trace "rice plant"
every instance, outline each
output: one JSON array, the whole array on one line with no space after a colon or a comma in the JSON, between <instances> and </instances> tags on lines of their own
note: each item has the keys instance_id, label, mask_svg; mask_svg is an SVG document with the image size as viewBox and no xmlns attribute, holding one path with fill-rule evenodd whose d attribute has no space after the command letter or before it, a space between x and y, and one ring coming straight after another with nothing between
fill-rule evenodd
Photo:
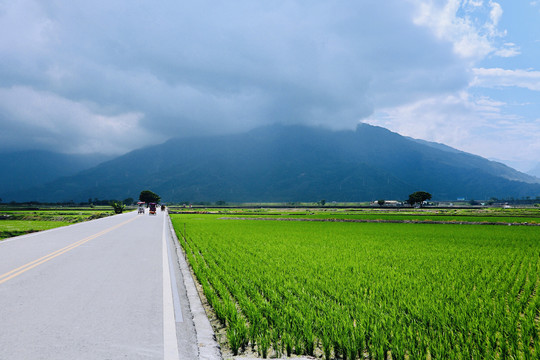
<instances>
[{"instance_id":1,"label":"rice plant","mask_svg":"<svg viewBox=\"0 0 540 360\"><path fill-rule=\"evenodd\" d=\"M224 220L216 216L201 217L173 216L173 223L183 234L183 223L187 224L187 237L180 240L205 295L227 332L228 345L235 354L251 348L264 358L273 355L318 355L326 359L388 359L509 358L520 359L539 358L540 310L540 228L498 226L274 221Z\"/></svg>"}]
</instances>

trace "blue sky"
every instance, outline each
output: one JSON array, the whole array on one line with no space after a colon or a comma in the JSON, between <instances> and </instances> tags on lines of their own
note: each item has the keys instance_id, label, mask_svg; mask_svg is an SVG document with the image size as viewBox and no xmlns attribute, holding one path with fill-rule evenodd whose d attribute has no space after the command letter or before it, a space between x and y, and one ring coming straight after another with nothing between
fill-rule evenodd
<instances>
[{"instance_id":1,"label":"blue sky","mask_svg":"<svg viewBox=\"0 0 540 360\"><path fill-rule=\"evenodd\" d=\"M119 154L173 137L237 132L276 122L308 124L337 129L353 129L360 121L380 125L404 135L439 142L492 159L497 159L525 171L540 161L540 1L479 0L295 1L206 1L188 2L165 0L159 2L118 0L73 1L0 0L0 151L43 149L73 153L103 153Z\"/></svg>"},{"instance_id":2,"label":"blue sky","mask_svg":"<svg viewBox=\"0 0 540 360\"><path fill-rule=\"evenodd\" d=\"M420 2L424 15L417 18L416 23L432 30L437 37L452 44L454 53L462 59L464 69L469 73L468 83L455 92L447 94L436 93L414 102L377 111L367 121L412 136L445 143L454 147L490 158L500 160L525 172L540 160L540 103L539 99L540 83L540 1L460 1Z\"/></svg>"}]
</instances>

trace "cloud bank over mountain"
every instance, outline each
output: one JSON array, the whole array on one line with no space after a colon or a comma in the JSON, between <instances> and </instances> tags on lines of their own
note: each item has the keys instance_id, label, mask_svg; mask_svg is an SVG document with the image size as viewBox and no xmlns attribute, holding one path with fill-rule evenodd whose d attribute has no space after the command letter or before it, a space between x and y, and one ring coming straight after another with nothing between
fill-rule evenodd
<instances>
[{"instance_id":1,"label":"cloud bank over mountain","mask_svg":"<svg viewBox=\"0 0 540 360\"><path fill-rule=\"evenodd\" d=\"M0 29L5 36L0 37L0 129L0 150L33 148L58 150L71 153L122 153L144 145L158 143L172 137L239 132L275 122L319 125L334 129L353 129L361 121L382 125L407 135L440 141L488 156L497 156L493 141L478 142L479 134L488 130L490 139L514 141L518 137L540 129L540 124L525 115L512 113L506 103L484 90L502 86L538 92L537 70L512 68L482 62L488 59L514 59L528 49L507 34L504 21L507 8L503 1L472 1L400 0L351 2L295 1L252 2L247 0L231 2L127 1L22 1L0 3ZM529 152L540 148L538 142L528 138Z\"/></svg>"}]
</instances>

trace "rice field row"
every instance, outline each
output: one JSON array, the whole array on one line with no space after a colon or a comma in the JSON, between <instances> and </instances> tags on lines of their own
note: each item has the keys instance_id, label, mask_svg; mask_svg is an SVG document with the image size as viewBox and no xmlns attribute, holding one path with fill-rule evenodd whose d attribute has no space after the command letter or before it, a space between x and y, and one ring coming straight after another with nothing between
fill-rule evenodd
<instances>
[{"instance_id":1,"label":"rice field row","mask_svg":"<svg viewBox=\"0 0 540 360\"><path fill-rule=\"evenodd\" d=\"M233 354L256 352L261 356L315 355L328 359L450 359L525 359L540 358L540 228L533 227L475 226L312 222L221 220L217 215L171 215L187 257L210 305L227 333L227 345Z\"/></svg>"},{"instance_id":2,"label":"rice field row","mask_svg":"<svg viewBox=\"0 0 540 360\"><path fill-rule=\"evenodd\" d=\"M323 210L317 209L212 209L207 212L214 213L218 213L226 215L240 215L250 217L265 217L269 216L277 218L293 218L297 217L313 219L364 220L399 221L438 222L442 221L455 223L462 222L497 223L517 223L540 224L540 209L536 208L524 209L487 209L471 210L467 209L461 210L437 209L398 209L390 210L382 208L378 209L335 209L329 208Z\"/></svg>"},{"instance_id":3,"label":"rice field row","mask_svg":"<svg viewBox=\"0 0 540 360\"><path fill-rule=\"evenodd\" d=\"M389 214L385 213L373 214L374 213L362 214L322 214L318 214L308 215L307 218L324 219L337 219L384 220L411 221L431 221L460 222L513 223L523 223L540 224L540 215L535 217L529 216L522 216L518 217L514 216L492 216L470 215L462 215L458 216L454 215L445 215L426 213L428 214L397 214L393 213Z\"/></svg>"}]
</instances>

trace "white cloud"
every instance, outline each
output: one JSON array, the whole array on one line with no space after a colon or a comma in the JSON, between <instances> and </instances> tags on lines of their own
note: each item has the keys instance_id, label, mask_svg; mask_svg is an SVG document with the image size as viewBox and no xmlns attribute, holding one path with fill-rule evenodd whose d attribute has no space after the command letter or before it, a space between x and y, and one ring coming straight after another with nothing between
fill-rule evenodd
<instances>
[{"instance_id":1,"label":"white cloud","mask_svg":"<svg viewBox=\"0 0 540 360\"><path fill-rule=\"evenodd\" d=\"M471 101L468 94L464 91L454 95L435 96L405 105L396 107L381 109L369 118L365 122L385 127L404 135L447 144L460 148L464 139L471 139L472 127L479 126L477 118L472 122L472 113L476 110L481 110L484 116L478 118L483 119L486 114L492 116L499 113L499 104L494 104L483 99L479 105Z\"/></svg>"},{"instance_id":2,"label":"white cloud","mask_svg":"<svg viewBox=\"0 0 540 360\"><path fill-rule=\"evenodd\" d=\"M415 20L418 25L426 26L432 29L437 37L451 42L456 53L466 58L480 58L485 56L493 50L492 44L486 36L481 35L479 30L470 19L468 16L460 17L457 14L463 4L458 0L450 0L443 3L432 1L418 1L419 13ZM477 7L476 3L468 3L468 6Z\"/></svg>"},{"instance_id":3,"label":"white cloud","mask_svg":"<svg viewBox=\"0 0 540 360\"><path fill-rule=\"evenodd\" d=\"M495 158L511 162L516 162L526 159L537 159L540 148L540 140L537 135L540 131L540 119L532 122L515 115L506 113L506 104L484 96L478 97L472 97L466 90L455 95L439 96L423 99L417 102L397 107L382 109L364 121L374 125L382 126L406 136L443 143L459 149L489 158Z\"/></svg>"},{"instance_id":4,"label":"white cloud","mask_svg":"<svg viewBox=\"0 0 540 360\"><path fill-rule=\"evenodd\" d=\"M525 88L534 91L540 91L540 71L526 70L507 70L499 68L473 68L474 78L470 86L493 88L508 87L516 87Z\"/></svg>"},{"instance_id":5,"label":"white cloud","mask_svg":"<svg viewBox=\"0 0 540 360\"><path fill-rule=\"evenodd\" d=\"M476 0L478 1L472 0L468 0L468 5L472 6L473 7L479 7L483 6L483 0Z\"/></svg>"},{"instance_id":6,"label":"white cloud","mask_svg":"<svg viewBox=\"0 0 540 360\"><path fill-rule=\"evenodd\" d=\"M12 87L10 88L0 88L0 113L5 114L0 119L0 126L3 130L0 137L3 150L15 150L28 143L34 144L34 148L62 149L63 152L74 153L121 153L141 144L137 143L147 132L140 128L139 123L143 115L139 113L123 113L112 115L107 115L94 111L86 104L69 100L51 93L38 91L25 87Z\"/></svg>"},{"instance_id":7,"label":"white cloud","mask_svg":"<svg viewBox=\"0 0 540 360\"><path fill-rule=\"evenodd\" d=\"M499 23L504 11L499 3L490 0L489 2L479 1L445 0L409 0L415 3L418 9L418 13L414 20L416 24L430 28L438 38L452 43L455 53L467 59L480 60L490 54L505 57L514 56L519 54L517 47L502 46L497 44L497 39L505 36L507 31L499 29Z\"/></svg>"},{"instance_id":8,"label":"white cloud","mask_svg":"<svg viewBox=\"0 0 540 360\"><path fill-rule=\"evenodd\" d=\"M486 22L485 26L488 30L488 35L491 37L504 36L504 33L502 33L498 30L498 26L501 16L502 18L503 12L502 7L497 2L490 1L488 5L492 8L489 13L489 17L490 21Z\"/></svg>"},{"instance_id":9,"label":"white cloud","mask_svg":"<svg viewBox=\"0 0 540 360\"><path fill-rule=\"evenodd\" d=\"M500 57L507 58L513 57L521 54L520 47L513 43L504 43L499 49L495 51L495 55Z\"/></svg>"}]
</instances>

